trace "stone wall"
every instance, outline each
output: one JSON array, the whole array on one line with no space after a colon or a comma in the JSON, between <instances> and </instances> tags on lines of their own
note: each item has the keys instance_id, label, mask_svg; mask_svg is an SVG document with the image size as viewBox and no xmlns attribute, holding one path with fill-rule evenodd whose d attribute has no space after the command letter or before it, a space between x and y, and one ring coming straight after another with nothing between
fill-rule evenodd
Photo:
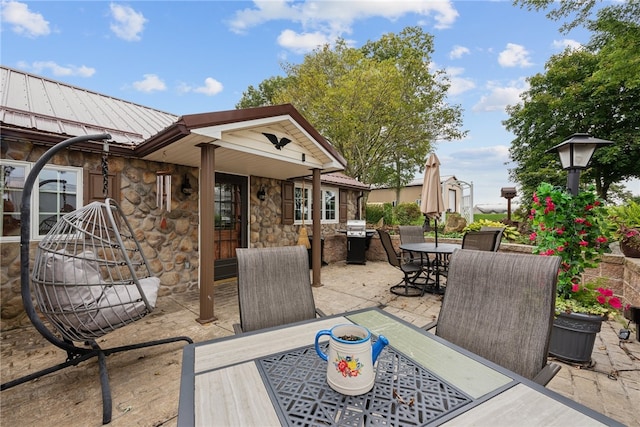
<instances>
[{"instance_id":1,"label":"stone wall","mask_svg":"<svg viewBox=\"0 0 640 427\"><path fill-rule=\"evenodd\" d=\"M133 228L154 273L161 281L160 296L187 290L198 286L198 197L197 192L198 172L195 168L110 156L108 160L109 171L121 174L121 191L119 205ZM20 291L20 242L3 242L0 246L0 290L1 306L0 313L2 330L28 322L22 303ZM53 157L51 164L80 167L86 170L100 171L101 154L75 150L64 150ZM35 162L47 149L27 142L14 142L2 141L2 158ZM156 174L157 170L169 170L174 178L172 184L172 209L169 213L157 208L155 196L156 186ZM183 177L187 176L195 191L190 196L180 192ZM38 242L33 242L30 246L31 267Z\"/></svg>"}]
</instances>

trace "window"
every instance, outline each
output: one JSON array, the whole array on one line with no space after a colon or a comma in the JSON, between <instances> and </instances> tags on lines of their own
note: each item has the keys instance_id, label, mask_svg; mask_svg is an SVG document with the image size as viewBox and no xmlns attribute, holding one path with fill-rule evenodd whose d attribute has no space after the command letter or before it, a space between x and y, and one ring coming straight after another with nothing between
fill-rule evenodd
<instances>
[{"instance_id":1,"label":"window","mask_svg":"<svg viewBox=\"0 0 640 427\"><path fill-rule=\"evenodd\" d=\"M47 165L41 171L34 185L30 201L31 211L31 237L36 238L45 235L58 220L61 216L82 206L82 168ZM3 240L10 241L18 241L20 237L20 226L21 222L20 213L25 181L32 167L32 163L7 160L0 161L1 173L0 190L3 201L1 213L2 217L1 235Z\"/></svg>"},{"instance_id":2,"label":"window","mask_svg":"<svg viewBox=\"0 0 640 427\"><path fill-rule=\"evenodd\" d=\"M303 187L296 184L294 191L294 219L296 224L302 223L302 221L311 222L312 218L313 203L312 198L312 188L307 186ZM337 208L339 204L337 189L321 188L321 222L326 223L338 223L338 215Z\"/></svg>"}]
</instances>

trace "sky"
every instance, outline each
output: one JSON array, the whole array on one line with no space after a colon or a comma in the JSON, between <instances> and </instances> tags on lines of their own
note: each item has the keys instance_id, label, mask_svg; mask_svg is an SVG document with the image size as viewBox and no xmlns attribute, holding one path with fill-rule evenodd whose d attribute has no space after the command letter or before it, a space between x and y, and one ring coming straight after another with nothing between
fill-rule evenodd
<instances>
[{"instance_id":1,"label":"sky","mask_svg":"<svg viewBox=\"0 0 640 427\"><path fill-rule=\"evenodd\" d=\"M520 102L519 95L528 88L526 78L543 71L546 60L570 46L575 48L589 41L589 32L580 28L565 34L558 32L562 22L549 21L544 12L529 11L513 5L511 1L400 0L208 1L1 1L0 60L3 65L177 115L191 114L234 109L246 89L274 76L285 75L282 64L299 64L315 47L343 38L354 48L409 26L418 26L434 36L433 69L446 70L451 82L447 101L463 109L463 129L469 132L463 140L438 142L434 149L441 162L441 176L453 175L460 180L473 185L474 204L506 205L506 200L500 196L500 188L517 186L509 178L509 146L514 137L501 123L508 118L504 107ZM640 181L632 181L626 188L640 196Z\"/></svg>"}]
</instances>

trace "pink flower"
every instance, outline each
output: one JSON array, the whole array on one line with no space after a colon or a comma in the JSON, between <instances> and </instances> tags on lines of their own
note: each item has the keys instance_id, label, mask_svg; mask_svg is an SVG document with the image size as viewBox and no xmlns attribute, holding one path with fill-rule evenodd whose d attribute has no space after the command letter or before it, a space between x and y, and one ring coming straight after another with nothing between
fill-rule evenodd
<instances>
[{"instance_id":1,"label":"pink flower","mask_svg":"<svg viewBox=\"0 0 640 427\"><path fill-rule=\"evenodd\" d=\"M597 302L601 304L604 304L606 302L606 298L602 295L598 295L596 298Z\"/></svg>"},{"instance_id":2,"label":"pink flower","mask_svg":"<svg viewBox=\"0 0 640 427\"><path fill-rule=\"evenodd\" d=\"M560 252L564 251L565 247L562 245L559 246L555 249L559 252Z\"/></svg>"},{"instance_id":3,"label":"pink flower","mask_svg":"<svg viewBox=\"0 0 640 427\"><path fill-rule=\"evenodd\" d=\"M608 300L610 306L615 309L619 309L622 308L622 304L620 300L616 297L613 297Z\"/></svg>"},{"instance_id":4,"label":"pink flower","mask_svg":"<svg viewBox=\"0 0 640 427\"><path fill-rule=\"evenodd\" d=\"M533 233L531 233L529 237L530 241L535 241L537 237L537 235L534 231Z\"/></svg>"},{"instance_id":5,"label":"pink flower","mask_svg":"<svg viewBox=\"0 0 640 427\"><path fill-rule=\"evenodd\" d=\"M588 246L589 243L586 241L582 240L579 242L580 246L586 247L587 246Z\"/></svg>"},{"instance_id":6,"label":"pink flower","mask_svg":"<svg viewBox=\"0 0 640 427\"><path fill-rule=\"evenodd\" d=\"M555 251L552 249L548 249L545 253L545 255L550 256L555 254Z\"/></svg>"},{"instance_id":7,"label":"pink flower","mask_svg":"<svg viewBox=\"0 0 640 427\"><path fill-rule=\"evenodd\" d=\"M608 239L607 238L603 236L600 236L595 240L599 243L603 243L607 242Z\"/></svg>"},{"instance_id":8,"label":"pink flower","mask_svg":"<svg viewBox=\"0 0 640 427\"><path fill-rule=\"evenodd\" d=\"M576 292L580 291L580 284L576 283L573 283L572 286L572 292Z\"/></svg>"},{"instance_id":9,"label":"pink flower","mask_svg":"<svg viewBox=\"0 0 640 427\"><path fill-rule=\"evenodd\" d=\"M601 287L597 289L597 292L607 297L613 296L613 291L610 289Z\"/></svg>"},{"instance_id":10,"label":"pink flower","mask_svg":"<svg viewBox=\"0 0 640 427\"><path fill-rule=\"evenodd\" d=\"M596 200L594 203L595 206L600 206L601 202Z\"/></svg>"},{"instance_id":11,"label":"pink flower","mask_svg":"<svg viewBox=\"0 0 640 427\"><path fill-rule=\"evenodd\" d=\"M556 233L559 235L563 235L564 231L565 231L563 226L562 228L558 228L556 229Z\"/></svg>"},{"instance_id":12,"label":"pink flower","mask_svg":"<svg viewBox=\"0 0 640 427\"><path fill-rule=\"evenodd\" d=\"M575 221L577 223L581 223L579 224L585 223L585 219L583 218L576 218Z\"/></svg>"},{"instance_id":13,"label":"pink flower","mask_svg":"<svg viewBox=\"0 0 640 427\"><path fill-rule=\"evenodd\" d=\"M535 203L539 203L539 199L536 193L533 194L533 199Z\"/></svg>"}]
</instances>

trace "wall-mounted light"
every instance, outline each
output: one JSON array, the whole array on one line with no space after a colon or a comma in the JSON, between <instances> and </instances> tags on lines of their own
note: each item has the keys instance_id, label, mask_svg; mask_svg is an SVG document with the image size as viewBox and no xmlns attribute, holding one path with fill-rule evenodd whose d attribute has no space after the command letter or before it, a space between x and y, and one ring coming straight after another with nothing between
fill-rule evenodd
<instances>
[{"instance_id":1,"label":"wall-mounted light","mask_svg":"<svg viewBox=\"0 0 640 427\"><path fill-rule=\"evenodd\" d=\"M190 195L193 193L193 188L192 188L187 176L185 173L184 178L184 180L182 184L181 190L183 194Z\"/></svg>"},{"instance_id":2,"label":"wall-mounted light","mask_svg":"<svg viewBox=\"0 0 640 427\"><path fill-rule=\"evenodd\" d=\"M167 212L171 211L171 171L157 171L156 201L157 207L161 209L165 208Z\"/></svg>"},{"instance_id":3,"label":"wall-mounted light","mask_svg":"<svg viewBox=\"0 0 640 427\"><path fill-rule=\"evenodd\" d=\"M266 198L266 192L264 188L264 186L263 185L257 193L257 198L262 201L264 201Z\"/></svg>"}]
</instances>

